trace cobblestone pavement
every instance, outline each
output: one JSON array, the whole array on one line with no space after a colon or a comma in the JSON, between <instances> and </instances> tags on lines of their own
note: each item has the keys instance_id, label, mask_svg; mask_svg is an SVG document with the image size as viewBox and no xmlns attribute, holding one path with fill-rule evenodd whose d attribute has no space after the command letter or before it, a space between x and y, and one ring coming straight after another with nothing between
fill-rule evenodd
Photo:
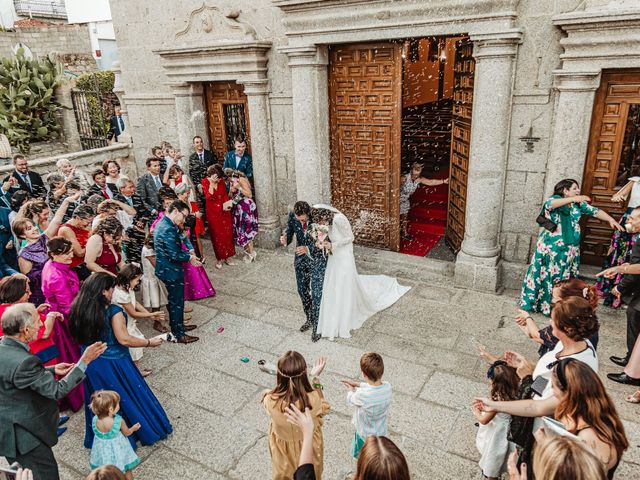
<instances>
[{"instance_id":1,"label":"cobblestone pavement","mask_svg":"<svg viewBox=\"0 0 640 480\"><path fill-rule=\"evenodd\" d=\"M293 348L304 354L310 364L319 354L330 357L323 379L326 396L333 409L325 421L325 479L341 479L356 466L349 453L353 432L344 389L337 383L340 378L358 379L360 354L371 349L383 355L386 367L384 378L393 385L394 396L389 418L391 437L406 454L413 479L481 479L477 464L478 456L475 446L476 425L469 407L472 396L486 394L485 365L476 353L478 341L497 353L509 347L537 359L535 346L526 340L512 320L515 310L515 293L502 295L481 294L452 287L451 282L417 283L406 277L399 280L414 287L394 306L368 320L350 339L312 343L308 335L297 331L304 319L295 284L292 255L280 252L260 251L256 262L215 270L210 262L207 267L218 295L214 298L192 303L200 341L191 345L167 344L146 351L142 365L154 370L148 381L172 420L174 432L168 439L153 446L137 449L142 461L134 473L136 479L270 479L270 463L267 438L268 421L260 405L261 391L274 385L274 377L257 370L257 360L275 361L280 353ZM624 420L631 444L616 479L640 478L640 409L622 400L633 389L604 380ZM82 447L84 417L81 411L70 418L69 429L55 448L63 480L82 479L88 471L89 452ZM625 326L623 313L601 308L600 362L601 374L620 370L608 361L608 355L623 352ZM140 322L144 333L153 335L150 325ZM240 362L241 357L249 357L250 363ZM222 325L224 333L215 332Z\"/></svg>"}]
</instances>

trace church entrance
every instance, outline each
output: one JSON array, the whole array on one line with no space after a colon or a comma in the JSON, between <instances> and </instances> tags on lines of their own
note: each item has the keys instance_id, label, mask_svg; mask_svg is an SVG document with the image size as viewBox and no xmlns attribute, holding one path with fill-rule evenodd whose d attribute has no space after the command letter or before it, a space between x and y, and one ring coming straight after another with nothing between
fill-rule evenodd
<instances>
[{"instance_id":1,"label":"church entrance","mask_svg":"<svg viewBox=\"0 0 640 480\"><path fill-rule=\"evenodd\" d=\"M332 46L329 52L329 83L332 203L349 217L358 243L365 245L426 257L437 244L451 258L460 247L464 234L465 209L475 62L472 57L472 43L462 36L421 38L377 43ZM406 204L401 207L401 190L414 165L419 169L418 178L426 180L410 196L407 216L400 216L408 209ZM441 183L449 178L449 185Z\"/></svg>"},{"instance_id":2,"label":"church entrance","mask_svg":"<svg viewBox=\"0 0 640 480\"><path fill-rule=\"evenodd\" d=\"M601 84L596 94L592 119L590 138L582 188L583 194L590 196L594 206L601 208L618 220L627 209L627 202L612 202L612 196L625 185L630 177L640 175L640 71L626 71L606 72L602 74ZM592 217L587 217L583 225L583 231L581 251L581 262L601 267L609 249L612 231L609 225Z\"/></svg>"},{"instance_id":3,"label":"church entrance","mask_svg":"<svg viewBox=\"0 0 640 480\"><path fill-rule=\"evenodd\" d=\"M239 135L247 138L247 152L251 154L250 129L247 100L243 86L234 82L210 82L204 84L204 93L207 110L207 120L210 146L218 161L222 163L225 154L229 151L234 149L234 138Z\"/></svg>"}]
</instances>

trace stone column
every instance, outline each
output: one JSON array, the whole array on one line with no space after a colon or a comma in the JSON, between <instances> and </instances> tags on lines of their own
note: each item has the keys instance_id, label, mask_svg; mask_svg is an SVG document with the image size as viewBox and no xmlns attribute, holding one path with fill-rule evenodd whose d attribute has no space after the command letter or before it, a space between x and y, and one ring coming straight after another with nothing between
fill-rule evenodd
<instances>
[{"instance_id":1,"label":"stone column","mask_svg":"<svg viewBox=\"0 0 640 480\"><path fill-rule=\"evenodd\" d=\"M82 150L81 142L73 104L71 91L75 86L75 80L70 80L57 87L55 93L57 101L64 107L60 112L61 121L63 130L64 140L68 147L69 151L73 152Z\"/></svg>"},{"instance_id":2,"label":"stone column","mask_svg":"<svg viewBox=\"0 0 640 480\"><path fill-rule=\"evenodd\" d=\"M297 198L306 201L312 205L316 203L331 204L330 179L329 112L328 85L328 53L326 47L304 46L283 48L278 51L288 54L292 77L293 126Z\"/></svg>"},{"instance_id":3,"label":"stone column","mask_svg":"<svg viewBox=\"0 0 640 480\"><path fill-rule=\"evenodd\" d=\"M177 125L178 140L179 148L184 156L187 160L192 150L193 137L197 134L207 139L202 85L198 83L183 83L181 84L175 84L171 86L175 100ZM185 166L188 170L188 161L185 161Z\"/></svg>"},{"instance_id":4,"label":"stone column","mask_svg":"<svg viewBox=\"0 0 640 480\"><path fill-rule=\"evenodd\" d=\"M131 144L133 141L131 134L131 126L128 115L128 111L124 96L125 92L122 82L121 71L121 65L119 61L114 61L111 68L114 73L114 86L112 90L118 99L120 104L121 112L125 125L125 130L122 134L118 136L118 143L127 143Z\"/></svg>"},{"instance_id":5,"label":"stone column","mask_svg":"<svg viewBox=\"0 0 640 480\"><path fill-rule=\"evenodd\" d=\"M565 178L573 178L581 185L585 161L589 143L590 127L596 91L600 84L601 72L572 72L559 70L554 72L554 79L555 87L559 92L555 113L555 119L553 128L551 149L547 166L547 171L545 185L545 199L552 194L554 185L559 181Z\"/></svg>"},{"instance_id":6,"label":"stone column","mask_svg":"<svg viewBox=\"0 0 640 480\"><path fill-rule=\"evenodd\" d=\"M280 229L276 206L276 188L274 163L275 163L272 145L272 134L269 101L268 97L269 89L268 80L264 79L246 80L241 82L244 86L244 92L247 97L250 126L250 138L253 163L253 169L255 189L255 198L259 216L260 234L256 239L257 246L273 249L277 244L280 233Z\"/></svg>"},{"instance_id":7,"label":"stone column","mask_svg":"<svg viewBox=\"0 0 640 480\"><path fill-rule=\"evenodd\" d=\"M503 204L510 128L511 112L516 53L522 35L518 30L494 34L482 34L469 36L474 43L475 75L473 111L467 191L464 241L456 260L455 283L463 287L486 291L496 291L500 282L500 246L498 242Z\"/></svg>"}]
</instances>

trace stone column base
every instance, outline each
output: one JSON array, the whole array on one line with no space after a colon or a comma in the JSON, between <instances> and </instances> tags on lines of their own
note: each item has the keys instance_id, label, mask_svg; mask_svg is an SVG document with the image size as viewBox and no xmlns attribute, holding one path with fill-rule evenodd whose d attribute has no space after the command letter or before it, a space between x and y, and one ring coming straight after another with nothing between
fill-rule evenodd
<instances>
[{"instance_id":1,"label":"stone column base","mask_svg":"<svg viewBox=\"0 0 640 480\"><path fill-rule=\"evenodd\" d=\"M279 223L278 218L268 218L265 220L259 219L259 234L255 239L255 245L260 248L270 249L272 250L280 245L279 239L282 234Z\"/></svg>"},{"instance_id":2,"label":"stone column base","mask_svg":"<svg viewBox=\"0 0 640 480\"><path fill-rule=\"evenodd\" d=\"M469 289L494 293L501 287L501 261L500 256L488 257L479 257L470 255L460 251L457 256L455 266L454 281L456 286Z\"/></svg>"}]
</instances>

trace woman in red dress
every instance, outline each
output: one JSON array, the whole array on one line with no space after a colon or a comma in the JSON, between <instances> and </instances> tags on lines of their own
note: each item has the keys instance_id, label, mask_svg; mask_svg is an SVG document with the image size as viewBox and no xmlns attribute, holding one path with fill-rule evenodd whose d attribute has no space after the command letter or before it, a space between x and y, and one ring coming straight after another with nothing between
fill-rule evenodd
<instances>
[{"instance_id":1,"label":"woman in red dress","mask_svg":"<svg viewBox=\"0 0 640 480\"><path fill-rule=\"evenodd\" d=\"M123 232L123 227L119 220L114 216L108 216L94 230L86 245L85 261L88 269L92 272L105 272L117 277L119 270L124 267L123 257L120 252L120 244Z\"/></svg>"},{"instance_id":2,"label":"woman in red dress","mask_svg":"<svg viewBox=\"0 0 640 480\"><path fill-rule=\"evenodd\" d=\"M210 235L217 261L215 265L218 269L222 268L223 261L228 265L235 264L229 259L235 255L235 247L233 237L231 209L231 201L229 198L224 180L225 176L222 169L219 165L211 165L207 171L207 177L202 180L202 185L206 203L205 211Z\"/></svg>"}]
</instances>

